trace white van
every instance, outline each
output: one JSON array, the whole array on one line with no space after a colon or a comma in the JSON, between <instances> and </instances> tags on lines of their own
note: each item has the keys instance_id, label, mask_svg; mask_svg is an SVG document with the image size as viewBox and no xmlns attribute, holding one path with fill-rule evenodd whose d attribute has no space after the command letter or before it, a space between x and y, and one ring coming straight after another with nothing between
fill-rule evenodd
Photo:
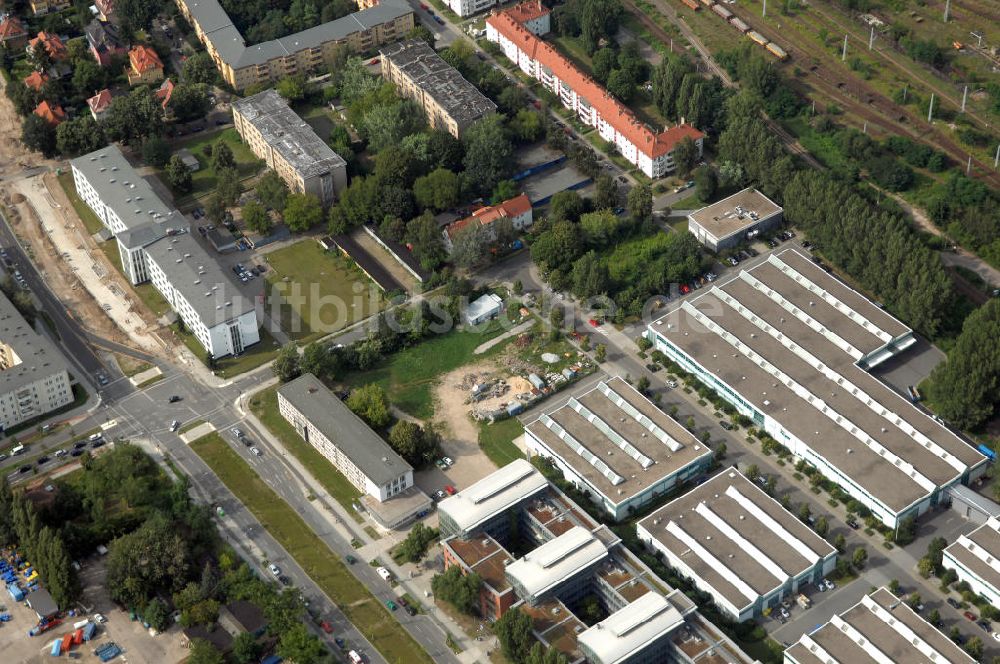
<instances>
[{"instance_id":1,"label":"white van","mask_svg":"<svg viewBox=\"0 0 1000 664\"><path fill-rule=\"evenodd\" d=\"M11 456L15 456L23 453L25 448L23 444L17 444L11 451Z\"/></svg>"},{"instance_id":2,"label":"white van","mask_svg":"<svg viewBox=\"0 0 1000 664\"><path fill-rule=\"evenodd\" d=\"M391 581L392 577L391 573L384 567L379 567L375 570L382 579L387 582Z\"/></svg>"},{"instance_id":3,"label":"white van","mask_svg":"<svg viewBox=\"0 0 1000 664\"><path fill-rule=\"evenodd\" d=\"M87 438L91 442L95 442L102 439L103 438L103 434L99 432L91 435Z\"/></svg>"},{"instance_id":4,"label":"white van","mask_svg":"<svg viewBox=\"0 0 1000 664\"><path fill-rule=\"evenodd\" d=\"M354 650L350 650L348 654L350 659L353 664L361 664L363 661L362 657Z\"/></svg>"}]
</instances>

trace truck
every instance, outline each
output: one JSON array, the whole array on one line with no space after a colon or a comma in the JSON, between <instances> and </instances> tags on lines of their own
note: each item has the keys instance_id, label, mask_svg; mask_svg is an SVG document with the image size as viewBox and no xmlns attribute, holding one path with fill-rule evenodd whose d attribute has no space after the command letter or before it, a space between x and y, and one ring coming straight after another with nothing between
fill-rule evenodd
<instances>
[{"instance_id":1,"label":"truck","mask_svg":"<svg viewBox=\"0 0 1000 664\"><path fill-rule=\"evenodd\" d=\"M799 594L796 598L796 601L800 607L804 609L808 609L811 605L811 601L808 597L803 594Z\"/></svg>"}]
</instances>

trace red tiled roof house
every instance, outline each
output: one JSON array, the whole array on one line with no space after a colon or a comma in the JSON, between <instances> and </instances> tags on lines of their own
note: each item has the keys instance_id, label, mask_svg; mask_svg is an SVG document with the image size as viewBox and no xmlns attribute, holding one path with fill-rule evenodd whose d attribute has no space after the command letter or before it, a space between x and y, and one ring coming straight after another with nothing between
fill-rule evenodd
<instances>
[{"instance_id":1,"label":"red tiled roof house","mask_svg":"<svg viewBox=\"0 0 1000 664\"><path fill-rule=\"evenodd\" d=\"M48 75L43 72L33 71L32 73L23 79L24 84L28 87L36 91L41 91L44 85L49 82L50 79Z\"/></svg>"},{"instance_id":2,"label":"red tiled roof house","mask_svg":"<svg viewBox=\"0 0 1000 664\"><path fill-rule=\"evenodd\" d=\"M128 81L131 86L139 84L150 84L158 82L164 78L163 65L157 53L150 47L143 45L138 45L129 50L129 66L126 70Z\"/></svg>"},{"instance_id":3,"label":"red tiled roof house","mask_svg":"<svg viewBox=\"0 0 1000 664\"><path fill-rule=\"evenodd\" d=\"M58 105L52 106L46 101L42 101L33 112L44 119L51 125L56 126L66 120L67 116L62 107Z\"/></svg>"},{"instance_id":4,"label":"red tiled roof house","mask_svg":"<svg viewBox=\"0 0 1000 664\"><path fill-rule=\"evenodd\" d=\"M95 120L99 121L103 119L106 115L111 106L112 100L112 96L109 89L103 89L87 100L91 115Z\"/></svg>"},{"instance_id":5,"label":"red tiled roof house","mask_svg":"<svg viewBox=\"0 0 1000 664\"><path fill-rule=\"evenodd\" d=\"M44 48L52 61L60 61L66 59L68 56L67 48L57 35L40 31L36 37L30 40L26 49L29 54L34 52L36 48Z\"/></svg>"},{"instance_id":6,"label":"red tiled roof house","mask_svg":"<svg viewBox=\"0 0 1000 664\"><path fill-rule=\"evenodd\" d=\"M16 16L8 15L0 23L0 44L4 49L11 50L16 50L26 47L28 33L23 24Z\"/></svg>"},{"instance_id":7,"label":"red tiled roof house","mask_svg":"<svg viewBox=\"0 0 1000 664\"><path fill-rule=\"evenodd\" d=\"M515 230L523 230L533 223L532 205L527 195L523 193L516 197L505 201L498 205L482 207L472 212L470 216L456 221L448 225L444 230L444 240L449 253L452 249L452 243L455 236L472 223L478 223L488 231L487 236L491 242L497 238L493 223L500 219L510 219Z\"/></svg>"}]
</instances>

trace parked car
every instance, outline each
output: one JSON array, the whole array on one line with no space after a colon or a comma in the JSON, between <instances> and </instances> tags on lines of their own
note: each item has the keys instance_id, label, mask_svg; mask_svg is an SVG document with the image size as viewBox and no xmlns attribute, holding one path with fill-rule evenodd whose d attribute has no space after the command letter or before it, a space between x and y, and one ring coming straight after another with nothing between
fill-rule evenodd
<instances>
[{"instance_id":1,"label":"parked car","mask_svg":"<svg viewBox=\"0 0 1000 664\"><path fill-rule=\"evenodd\" d=\"M281 584L285 586L289 586L293 584L290 578L285 575L282 575L278 577Z\"/></svg>"},{"instance_id":2,"label":"parked car","mask_svg":"<svg viewBox=\"0 0 1000 664\"><path fill-rule=\"evenodd\" d=\"M281 571L279 567L273 563L268 565L268 569L273 576L278 577L281 575Z\"/></svg>"},{"instance_id":3,"label":"parked car","mask_svg":"<svg viewBox=\"0 0 1000 664\"><path fill-rule=\"evenodd\" d=\"M168 402L169 403L175 403L180 401L181 397L177 395L173 395L169 397Z\"/></svg>"},{"instance_id":4,"label":"parked car","mask_svg":"<svg viewBox=\"0 0 1000 664\"><path fill-rule=\"evenodd\" d=\"M980 620L976 622L980 628L987 632L991 632L991 625L989 621L985 620Z\"/></svg>"},{"instance_id":5,"label":"parked car","mask_svg":"<svg viewBox=\"0 0 1000 664\"><path fill-rule=\"evenodd\" d=\"M391 600L387 600L385 603L386 607L391 611L396 611L397 607L396 603L395 602Z\"/></svg>"},{"instance_id":6,"label":"parked car","mask_svg":"<svg viewBox=\"0 0 1000 664\"><path fill-rule=\"evenodd\" d=\"M458 492L457 491L452 485L447 485L444 487L444 491L449 495L454 495Z\"/></svg>"},{"instance_id":7,"label":"parked car","mask_svg":"<svg viewBox=\"0 0 1000 664\"><path fill-rule=\"evenodd\" d=\"M258 457L262 456L262 452L256 447L251 447L250 449L251 453Z\"/></svg>"},{"instance_id":8,"label":"parked car","mask_svg":"<svg viewBox=\"0 0 1000 664\"><path fill-rule=\"evenodd\" d=\"M781 607L780 610L780 614L783 618L787 619L791 616L790 615L788 611L785 607Z\"/></svg>"},{"instance_id":9,"label":"parked car","mask_svg":"<svg viewBox=\"0 0 1000 664\"><path fill-rule=\"evenodd\" d=\"M964 617L971 621L975 622L976 620L976 615L969 611L964 611L963 613Z\"/></svg>"},{"instance_id":10,"label":"parked car","mask_svg":"<svg viewBox=\"0 0 1000 664\"><path fill-rule=\"evenodd\" d=\"M446 456L442 458L442 460L446 466L450 467L452 466L454 462L453 461L450 457Z\"/></svg>"},{"instance_id":11,"label":"parked car","mask_svg":"<svg viewBox=\"0 0 1000 664\"><path fill-rule=\"evenodd\" d=\"M435 500L440 500L444 499L447 495L443 490L439 490L434 493L434 496Z\"/></svg>"},{"instance_id":12,"label":"parked car","mask_svg":"<svg viewBox=\"0 0 1000 664\"><path fill-rule=\"evenodd\" d=\"M832 581L828 579L824 579L823 582L827 590L833 590L837 587L836 586Z\"/></svg>"},{"instance_id":13,"label":"parked car","mask_svg":"<svg viewBox=\"0 0 1000 664\"><path fill-rule=\"evenodd\" d=\"M729 422L724 420L720 420L719 423L722 428L726 430L731 430L734 428L732 424L732 423Z\"/></svg>"},{"instance_id":14,"label":"parked car","mask_svg":"<svg viewBox=\"0 0 1000 664\"><path fill-rule=\"evenodd\" d=\"M954 599L950 597L948 597L946 601L952 607L956 609L960 609L960 604Z\"/></svg>"},{"instance_id":15,"label":"parked car","mask_svg":"<svg viewBox=\"0 0 1000 664\"><path fill-rule=\"evenodd\" d=\"M858 522L857 522L853 517L846 520L847 525L853 529L858 530L859 526Z\"/></svg>"}]
</instances>

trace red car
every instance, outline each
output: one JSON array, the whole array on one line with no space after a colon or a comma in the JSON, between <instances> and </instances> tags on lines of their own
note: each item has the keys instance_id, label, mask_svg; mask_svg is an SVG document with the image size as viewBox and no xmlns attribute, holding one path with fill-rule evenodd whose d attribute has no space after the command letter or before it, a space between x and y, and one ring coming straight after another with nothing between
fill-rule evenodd
<instances>
[{"instance_id":1,"label":"red car","mask_svg":"<svg viewBox=\"0 0 1000 664\"><path fill-rule=\"evenodd\" d=\"M690 292L691 290L690 286L686 284L682 284L680 287L680 293L682 294L686 294Z\"/></svg>"},{"instance_id":2,"label":"red car","mask_svg":"<svg viewBox=\"0 0 1000 664\"><path fill-rule=\"evenodd\" d=\"M320 626L323 631L328 634L332 634L333 633L333 629L329 622L325 621L323 621Z\"/></svg>"},{"instance_id":3,"label":"red car","mask_svg":"<svg viewBox=\"0 0 1000 664\"><path fill-rule=\"evenodd\" d=\"M972 613L970 611L966 611L963 614L968 620L972 621L976 621L976 616Z\"/></svg>"},{"instance_id":4,"label":"red car","mask_svg":"<svg viewBox=\"0 0 1000 664\"><path fill-rule=\"evenodd\" d=\"M456 489L452 486L447 484L444 488L445 492L449 495L454 495L457 493Z\"/></svg>"},{"instance_id":5,"label":"red car","mask_svg":"<svg viewBox=\"0 0 1000 664\"><path fill-rule=\"evenodd\" d=\"M427 10L429 6L424 3L419 3L419 5L422 10Z\"/></svg>"},{"instance_id":6,"label":"red car","mask_svg":"<svg viewBox=\"0 0 1000 664\"><path fill-rule=\"evenodd\" d=\"M590 325L596 328L597 326L598 328L601 323L596 319L589 319L588 322Z\"/></svg>"}]
</instances>

